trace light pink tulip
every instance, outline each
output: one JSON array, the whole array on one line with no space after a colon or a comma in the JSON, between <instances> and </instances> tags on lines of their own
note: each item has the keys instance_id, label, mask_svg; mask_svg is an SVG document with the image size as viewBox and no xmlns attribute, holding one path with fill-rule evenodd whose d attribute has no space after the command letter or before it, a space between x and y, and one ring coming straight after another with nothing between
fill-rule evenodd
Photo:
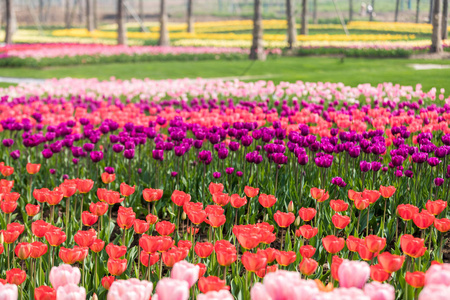
<instances>
[{"instance_id":1,"label":"light pink tulip","mask_svg":"<svg viewBox=\"0 0 450 300\"><path fill-rule=\"evenodd\" d=\"M425 284L426 286L431 285L443 285L450 286L450 264L444 264L440 265L432 265L427 271L425 275Z\"/></svg>"},{"instance_id":2,"label":"light pink tulip","mask_svg":"<svg viewBox=\"0 0 450 300\"><path fill-rule=\"evenodd\" d=\"M339 283L340 287L349 288L351 287L362 288L370 277L370 267L368 263L361 261L354 261L344 260L339 267L338 272Z\"/></svg>"},{"instance_id":3,"label":"light pink tulip","mask_svg":"<svg viewBox=\"0 0 450 300\"><path fill-rule=\"evenodd\" d=\"M77 285L80 283L81 275L79 268L73 267L69 265L65 264L64 264L57 267L53 267L50 272L49 278L52 285L55 290L58 290L59 287L64 286L68 284L73 284Z\"/></svg>"},{"instance_id":4,"label":"light pink tulip","mask_svg":"<svg viewBox=\"0 0 450 300\"><path fill-rule=\"evenodd\" d=\"M449 298L450 292L450 288L449 286L441 285L428 285L423 288L419 295L419 300L448 300Z\"/></svg>"},{"instance_id":5,"label":"light pink tulip","mask_svg":"<svg viewBox=\"0 0 450 300\"><path fill-rule=\"evenodd\" d=\"M312 299L313 296L319 294L319 291L315 282L311 280L302 280L299 273L286 271L281 270L276 272L270 273L266 275L263 281L264 286L268 296L271 297L268 299L285 300L289 300Z\"/></svg>"},{"instance_id":6,"label":"light pink tulip","mask_svg":"<svg viewBox=\"0 0 450 300\"><path fill-rule=\"evenodd\" d=\"M57 289L57 299L60 300L86 300L86 291L84 287L80 287L75 284L72 283L61 286Z\"/></svg>"},{"instance_id":7,"label":"light pink tulip","mask_svg":"<svg viewBox=\"0 0 450 300\"><path fill-rule=\"evenodd\" d=\"M187 300L189 297L189 285L187 281L168 278L164 278L158 282L156 288L155 292L158 300Z\"/></svg>"},{"instance_id":8,"label":"light pink tulip","mask_svg":"<svg viewBox=\"0 0 450 300\"><path fill-rule=\"evenodd\" d=\"M3 285L0 282L0 300L17 300L18 298L18 289L16 285L11 284L7 284Z\"/></svg>"},{"instance_id":9,"label":"light pink tulip","mask_svg":"<svg viewBox=\"0 0 450 300\"><path fill-rule=\"evenodd\" d=\"M369 283L364 286L364 291L366 295L370 297L371 300L394 300L395 298L395 290L393 286L388 284L384 284L377 282L373 282Z\"/></svg>"},{"instance_id":10,"label":"light pink tulip","mask_svg":"<svg viewBox=\"0 0 450 300\"><path fill-rule=\"evenodd\" d=\"M211 291L205 294L200 294L197 296L197 300L234 300L234 298L231 293L227 290L221 290L217 292L215 291Z\"/></svg>"},{"instance_id":11,"label":"light pink tulip","mask_svg":"<svg viewBox=\"0 0 450 300\"><path fill-rule=\"evenodd\" d=\"M268 294L263 284L259 283L256 283L251 289L251 300L272 300L272 299Z\"/></svg>"},{"instance_id":12,"label":"light pink tulip","mask_svg":"<svg viewBox=\"0 0 450 300\"><path fill-rule=\"evenodd\" d=\"M150 297L153 290L153 283L144 280L142 281L134 278L131 279L114 281L109 290L107 296L107 300L123 300L127 299L140 300L148 300Z\"/></svg>"},{"instance_id":13,"label":"light pink tulip","mask_svg":"<svg viewBox=\"0 0 450 300\"><path fill-rule=\"evenodd\" d=\"M331 292L322 292L312 298L305 298L308 300L363 300L371 300L369 296L365 295L363 291L361 289L355 288L351 287L353 288L337 288L335 289Z\"/></svg>"},{"instance_id":14,"label":"light pink tulip","mask_svg":"<svg viewBox=\"0 0 450 300\"><path fill-rule=\"evenodd\" d=\"M187 282L188 282L189 286L191 287L197 282L199 274L199 266L186 262L188 261L182 260L184 261L177 262L173 267L171 273L171 278L174 279L183 280Z\"/></svg>"}]
</instances>

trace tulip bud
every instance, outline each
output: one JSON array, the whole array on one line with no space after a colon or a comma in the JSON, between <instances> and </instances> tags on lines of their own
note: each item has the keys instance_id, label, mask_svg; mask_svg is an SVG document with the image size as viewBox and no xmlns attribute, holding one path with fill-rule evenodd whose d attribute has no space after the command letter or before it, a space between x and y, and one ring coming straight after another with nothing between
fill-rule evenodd
<instances>
[{"instance_id":1,"label":"tulip bud","mask_svg":"<svg viewBox=\"0 0 450 300\"><path fill-rule=\"evenodd\" d=\"M187 216L185 212L183 210L182 217L181 215L182 220L186 220Z\"/></svg>"},{"instance_id":2,"label":"tulip bud","mask_svg":"<svg viewBox=\"0 0 450 300\"><path fill-rule=\"evenodd\" d=\"M4 242L4 237L2 231L0 234L0 244L3 244Z\"/></svg>"},{"instance_id":3,"label":"tulip bud","mask_svg":"<svg viewBox=\"0 0 450 300\"><path fill-rule=\"evenodd\" d=\"M299 216L297 216L296 220L295 220L294 224L297 228L300 224L301 220Z\"/></svg>"},{"instance_id":4,"label":"tulip bud","mask_svg":"<svg viewBox=\"0 0 450 300\"><path fill-rule=\"evenodd\" d=\"M92 300L98 300L98 297L95 292L92 297Z\"/></svg>"},{"instance_id":5,"label":"tulip bud","mask_svg":"<svg viewBox=\"0 0 450 300\"><path fill-rule=\"evenodd\" d=\"M288 212L293 212L294 210L294 205L292 201L290 201L288 205Z\"/></svg>"}]
</instances>

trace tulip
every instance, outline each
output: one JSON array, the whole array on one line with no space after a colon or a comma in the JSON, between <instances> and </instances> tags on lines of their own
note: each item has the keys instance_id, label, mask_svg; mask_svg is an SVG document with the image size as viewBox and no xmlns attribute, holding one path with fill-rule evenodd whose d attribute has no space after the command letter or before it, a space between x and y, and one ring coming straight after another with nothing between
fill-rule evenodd
<instances>
[{"instance_id":1,"label":"tulip","mask_svg":"<svg viewBox=\"0 0 450 300\"><path fill-rule=\"evenodd\" d=\"M339 229L344 229L350 222L350 217L346 216L342 216L338 214L334 214L332 218L332 222L335 227Z\"/></svg>"},{"instance_id":2,"label":"tulip","mask_svg":"<svg viewBox=\"0 0 450 300\"><path fill-rule=\"evenodd\" d=\"M374 265L370 266L370 276L372 280L379 282L383 282L389 279L390 275L390 273L384 270L384 269L381 264L376 264L378 265Z\"/></svg>"},{"instance_id":3,"label":"tulip","mask_svg":"<svg viewBox=\"0 0 450 300\"><path fill-rule=\"evenodd\" d=\"M402 235L402 236L400 240L400 245L403 252L408 255L415 258L421 257L425 252L427 248L425 247L424 246L424 240L419 238L415 238L411 235Z\"/></svg>"},{"instance_id":4,"label":"tulip","mask_svg":"<svg viewBox=\"0 0 450 300\"><path fill-rule=\"evenodd\" d=\"M137 279L132 278L127 280L120 280L111 282L111 283L107 297L108 300L123 300L127 299L146 300L150 299L153 288L153 283L143 280L141 281Z\"/></svg>"},{"instance_id":5,"label":"tulip","mask_svg":"<svg viewBox=\"0 0 450 300\"><path fill-rule=\"evenodd\" d=\"M37 237L40 238L44 237L47 232L51 227L52 225L46 222L41 220L36 220L38 221L33 222L31 226L32 233Z\"/></svg>"},{"instance_id":6,"label":"tulip","mask_svg":"<svg viewBox=\"0 0 450 300\"><path fill-rule=\"evenodd\" d=\"M247 204L247 198L245 196L241 198L238 194L233 194L232 196L231 194L230 200L232 207L237 208L239 208Z\"/></svg>"},{"instance_id":7,"label":"tulip","mask_svg":"<svg viewBox=\"0 0 450 300\"><path fill-rule=\"evenodd\" d=\"M167 221L161 221L157 223L156 224L155 229L160 235L165 236L171 235L175 229L175 224L171 223Z\"/></svg>"},{"instance_id":8,"label":"tulip","mask_svg":"<svg viewBox=\"0 0 450 300\"><path fill-rule=\"evenodd\" d=\"M311 257L315 254L316 248L310 245L305 245L300 247L300 253L302 257L307 258L313 258Z\"/></svg>"},{"instance_id":9,"label":"tulip","mask_svg":"<svg viewBox=\"0 0 450 300\"><path fill-rule=\"evenodd\" d=\"M428 211L422 210L422 212L420 213L415 213L413 217L413 221L415 225L421 229L425 229L429 227L433 224L435 218L433 214L429 213Z\"/></svg>"},{"instance_id":10,"label":"tulip","mask_svg":"<svg viewBox=\"0 0 450 300\"><path fill-rule=\"evenodd\" d=\"M173 279L182 280L188 282L190 288L191 287L197 282L197 281L199 277L199 267L195 265L189 263L185 261L176 262L172 269L171 274L171 278Z\"/></svg>"},{"instance_id":11,"label":"tulip","mask_svg":"<svg viewBox=\"0 0 450 300\"><path fill-rule=\"evenodd\" d=\"M27 204L25 207L25 209L27 213L28 216L33 217L38 214L40 210L40 206L38 205Z\"/></svg>"},{"instance_id":12,"label":"tulip","mask_svg":"<svg viewBox=\"0 0 450 300\"><path fill-rule=\"evenodd\" d=\"M222 193L224 189L224 188L223 184L219 183L215 183L211 182L208 188L211 195L213 195L217 193Z\"/></svg>"},{"instance_id":13,"label":"tulip","mask_svg":"<svg viewBox=\"0 0 450 300\"><path fill-rule=\"evenodd\" d=\"M22 270L17 268L13 268L15 269L7 270L6 273L6 279L7 283L12 284L19 286L20 285L25 281L27 276L25 271Z\"/></svg>"},{"instance_id":14,"label":"tulip","mask_svg":"<svg viewBox=\"0 0 450 300\"><path fill-rule=\"evenodd\" d=\"M125 255L127 251L127 250L126 246L118 246L111 243L109 243L106 247L106 251L110 259L119 259Z\"/></svg>"},{"instance_id":15,"label":"tulip","mask_svg":"<svg viewBox=\"0 0 450 300\"><path fill-rule=\"evenodd\" d=\"M199 278L203 277L206 272L206 266L202 263L197 263L197 266L199 266Z\"/></svg>"},{"instance_id":16,"label":"tulip","mask_svg":"<svg viewBox=\"0 0 450 300\"><path fill-rule=\"evenodd\" d=\"M348 288L355 287L361 289L366 283L370 276L370 266L365 262L352 261L344 260L340 266L338 270L339 284L342 287Z\"/></svg>"},{"instance_id":17,"label":"tulip","mask_svg":"<svg viewBox=\"0 0 450 300\"><path fill-rule=\"evenodd\" d=\"M213 244L206 242L203 243L197 242L194 248L195 253L201 258L206 258L210 256L211 255L214 248Z\"/></svg>"},{"instance_id":18,"label":"tulip","mask_svg":"<svg viewBox=\"0 0 450 300\"><path fill-rule=\"evenodd\" d=\"M48 286L40 286L34 290L34 294L35 300L56 300L57 293L56 290Z\"/></svg>"},{"instance_id":19,"label":"tulip","mask_svg":"<svg viewBox=\"0 0 450 300\"><path fill-rule=\"evenodd\" d=\"M134 226L134 230L136 234L142 234L148 231L150 227L150 225L148 222L141 220L136 219L133 226Z\"/></svg>"},{"instance_id":20,"label":"tulip","mask_svg":"<svg viewBox=\"0 0 450 300\"><path fill-rule=\"evenodd\" d=\"M158 300L185 300L189 299L189 285L187 281L169 278L164 278L159 281L158 282L155 290L155 294Z\"/></svg>"},{"instance_id":21,"label":"tulip","mask_svg":"<svg viewBox=\"0 0 450 300\"><path fill-rule=\"evenodd\" d=\"M188 194L181 191L175 190L172 194L171 199L175 205L176 204L178 206L183 206L185 203L190 202L191 198L192 197Z\"/></svg>"},{"instance_id":22,"label":"tulip","mask_svg":"<svg viewBox=\"0 0 450 300\"><path fill-rule=\"evenodd\" d=\"M364 242L363 242L359 244L358 247L357 251L359 255L361 258L362 259L366 261L370 261L373 259L374 255L375 254L371 251L370 250Z\"/></svg>"},{"instance_id":23,"label":"tulip","mask_svg":"<svg viewBox=\"0 0 450 300\"><path fill-rule=\"evenodd\" d=\"M229 266L237 260L237 256L236 249L233 247L230 248L218 249L216 249L216 251L217 261L219 265L227 267Z\"/></svg>"},{"instance_id":24,"label":"tulip","mask_svg":"<svg viewBox=\"0 0 450 300\"><path fill-rule=\"evenodd\" d=\"M338 272L340 266L344 260L343 259L338 257L339 256L334 255L332 258L331 271L332 276L334 280L339 281Z\"/></svg>"},{"instance_id":25,"label":"tulip","mask_svg":"<svg viewBox=\"0 0 450 300\"><path fill-rule=\"evenodd\" d=\"M336 212L342 212L347 210L348 208L348 203L347 203L342 200L330 200L330 207Z\"/></svg>"},{"instance_id":26,"label":"tulip","mask_svg":"<svg viewBox=\"0 0 450 300\"><path fill-rule=\"evenodd\" d=\"M267 262L267 258L264 256L260 254L254 254L249 252L245 252L241 257L241 261L247 271L252 272L256 272L260 269L266 266Z\"/></svg>"},{"instance_id":27,"label":"tulip","mask_svg":"<svg viewBox=\"0 0 450 300\"><path fill-rule=\"evenodd\" d=\"M41 242L37 241L30 244L31 246L30 256L35 259L36 259L42 256L46 253L47 253L48 247L47 245Z\"/></svg>"},{"instance_id":28,"label":"tulip","mask_svg":"<svg viewBox=\"0 0 450 300\"><path fill-rule=\"evenodd\" d=\"M56 228L54 229L45 233L45 238L50 245L54 247L59 246L64 242L66 241L66 234L58 228Z\"/></svg>"},{"instance_id":29,"label":"tulip","mask_svg":"<svg viewBox=\"0 0 450 300\"><path fill-rule=\"evenodd\" d=\"M244 193L245 193L247 197L252 198L256 196L259 192L259 188L254 188L249 186L245 186L244 189Z\"/></svg>"},{"instance_id":30,"label":"tulip","mask_svg":"<svg viewBox=\"0 0 450 300\"><path fill-rule=\"evenodd\" d=\"M438 200L434 201L428 200L426 204L426 208L428 212L436 216L443 212L447 206L447 202L446 202L442 200Z\"/></svg>"},{"instance_id":31,"label":"tulip","mask_svg":"<svg viewBox=\"0 0 450 300\"><path fill-rule=\"evenodd\" d=\"M197 300L234 300L234 298L231 293L227 290L221 290L219 291L211 291L207 293L203 294L199 294L197 297Z\"/></svg>"},{"instance_id":32,"label":"tulip","mask_svg":"<svg viewBox=\"0 0 450 300\"><path fill-rule=\"evenodd\" d=\"M344 248L345 244L345 240L343 238L339 238L333 235L329 235L321 239L324 247L326 251L332 254L334 254L340 251Z\"/></svg>"},{"instance_id":33,"label":"tulip","mask_svg":"<svg viewBox=\"0 0 450 300\"><path fill-rule=\"evenodd\" d=\"M405 221L412 220L415 214L419 212L419 210L416 206L408 204L401 204L397 206L397 211L399 216Z\"/></svg>"},{"instance_id":34,"label":"tulip","mask_svg":"<svg viewBox=\"0 0 450 300\"><path fill-rule=\"evenodd\" d=\"M278 270L278 266L277 265L273 265L271 266L266 266L266 268L262 268L258 271L255 273L259 278L263 278L269 273L276 272Z\"/></svg>"},{"instance_id":35,"label":"tulip","mask_svg":"<svg viewBox=\"0 0 450 300\"><path fill-rule=\"evenodd\" d=\"M18 243L14 251L17 257L22 260L26 260L30 255L31 249L31 244L24 242L20 243Z\"/></svg>"},{"instance_id":36,"label":"tulip","mask_svg":"<svg viewBox=\"0 0 450 300\"><path fill-rule=\"evenodd\" d=\"M109 260L108 258L107 266L109 273L114 276L120 276L126 270L127 266L127 259L114 259L110 258Z\"/></svg>"},{"instance_id":37,"label":"tulip","mask_svg":"<svg viewBox=\"0 0 450 300\"><path fill-rule=\"evenodd\" d=\"M95 224L98 220L98 215L93 214L87 211L83 211L82 214L81 218L83 225L90 227L91 226Z\"/></svg>"},{"instance_id":38,"label":"tulip","mask_svg":"<svg viewBox=\"0 0 450 300\"><path fill-rule=\"evenodd\" d=\"M420 288L424 286L425 284L425 274L424 272L416 271L414 272L406 272L405 281L411 286L415 288Z\"/></svg>"},{"instance_id":39,"label":"tulip","mask_svg":"<svg viewBox=\"0 0 450 300\"><path fill-rule=\"evenodd\" d=\"M103 287L107 290L109 290L111 286L115 280L115 276L106 276L102 278L101 283Z\"/></svg>"},{"instance_id":40,"label":"tulip","mask_svg":"<svg viewBox=\"0 0 450 300\"><path fill-rule=\"evenodd\" d=\"M146 221L150 224L148 225L153 225L157 222L158 218L158 217L152 214L148 214L146 217Z\"/></svg>"},{"instance_id":41,"label":"tulip","mask_svg":"<svg viewBox=\"0 0 450 300\"><path fill-rule=\"evenodd\" d=\"M206 212L203 210L199 211L191 211L187 213L188 217L192 223L198 225L204 222L204 221L206 217Z\"/></svg>"},{"instance_id":42,"label":"tulip","mask_svg":"<svg viewBox=\"0 0 450 300\"><path fill-rule=\"evenodd\" d=\"M222 280L217 277L213 276L208 276L210 277L201 277L198 282L198 287L201 292L205 294L208 292L213 291L219 291L225 288L226 282L225 284L225 280Z\"/></svg>"},{"instance_id":43,"label":"tulip","mask_svg":"<svg viewBox=\"0 0 450 300\"><path fill-rule=\"evenodd\" d=\"M279 264L282 266L287 266L293 263L296 259L296 253L293 251L278 251L275 255L278 265Z\"/></svg>"},{"instance_id":44,"label":"tulip","mask_svg":"<svg viewBox=\"0 0 450 300\"><path fill-rule=\"evenodd\" d=\"M274 219L278 226L284 228L289 227L295 220L295 215L292 213L285 213L278 211L274 214Z\"/></svg>"},{"instance_id":45,"label":"tulip","mask_svg":"<svg viewBox=\"0 0 450 300\"><path fill-rule=\"evenodd\" d=\"M40 169L41 165L42 164L35 164L27 163L26 168L27 172L31 175L38 173Z\"/></svg>"},{"instance_id":46,"label":"tulip","mask_svg":"<svg viewBox=\"0 0 450 300\"><path fill-rule=\"evenodd\" d=\"M71 249L69 248L61 247L59 251L59 256L62 261L66 264L72 265L73 264L83 259L83 253L81 248L75 248Z\"/></svg>"},{"instance_id":47,"label":"tulip","mask_svg":"<svg viewBox=\"0 0 450 300\"><path fill-rule=\"evenodd\" d=\"M386 187L381 185L379 189L379 191L382 197L384 198L388 198L392 197L395 192L396 192L396 188L393 186L388 186Z\"/></svg>"},{"instance_id":48,"label":"tulip","mask_svg":"<svg viewBox=\"0 0 450 300\"><path fill-rule=\"evenodd\" d=\"M302 236L306 239L310 239L315 236L316 236L318 232L318 228L313 228L312 226L308 225L302 225L298 230L299 234L298 235L296 231L296 236Z\"/></svg>"},{"instance_id":49,"label":"tulip","mask_svg":"<svg viewBox=\"0 0 450 300\"><path fill-rule=\"evenodd\" d=\"M122 196L127 197L131 196L135 191L135 186L130 186L123 182L120 185L120 192Z\"/></svg>"},{"instance_id":50,"label":"tulip","mask_svg":"<svg viewBox=\"0 0 450 300\"><path fill-rule=\"evenodd\" d=\"M188 250L190 250L192 247L192 242L188 240L180 240L179 239L177 247L178 246L180 248L184 248Z\"/></svg>"},{"instance_id":51,"label":"tulip","mask_svg":"<svg viewBox=\"0 0 450 300\"><path fill-rule=\"evenodd\" d=\"M106 172L103 172L101 175L101 179L104 184L108 184L112 182L116 179L116 174L110 174Z\"/></svg>"},{"instance_id":52,"label":"tulip","mask_svg":"<svg viewBox=\"0 0 450 300\"><path fill-rule=\"evenodd\" d=\"M318 262L311 258L305 258L300 262L299 267L299 269L300 271L303 275L308 276L312 275L316 270L318 266Z\"/></svg>"},{"instance_id":53,"label":"tulip","mask_svg":"<svg viewBox=\"0 0 450 300\"><path fill-rule=\"evenodd\" d=\"M1 283L0 281L0 291L1 299L4 300L17 300L18 298L18 290L17 285L13 284Z\"/></svg>"},{"instance_id":54,"label":"tulip","mask_svg":"<svg viewBox=\"0 0 450 300\"><path fill-rule=\"evenodd\" d=\"M352 252L358 252L358 248L361 243L365 243L365 241L356 237L352 236L349 236L346 241L347 248Z\"/></svg>"},{"instance_id":55,"label":"tulip","mask_svg":"<svg viewBox=\"0 0 450 300\"><path fill-rule=\"evenodd\" d=\"M10 214L14 212L17 207L18 203L14 201L2 201L0 205L0 209L6 214ZM9 219L10 221L10 218Z\"/></svg>"},{"instance_id":56,"label":"tulip","mask_svg":"<svg viewBox=\"0 0 450 300\"><path fill-rule=\"evenodd\" d=\"M386 246L386 239L384 238L379 237L375 235L370 235L366 237L365 240L366 245L370 252L374 253L379 252Z\"/></svg>"},{"instance_id":57,"label":"tulip","mask_svg":"<svg viewBox=\"0 0 450 300\"><path fill-rule=\"evenodd\" d=\"M57 299L60 300L85 300L86 298L86 292L84 287L80 287L74 284L68 284L63 286L62 286L57 289Z\"/></svg>"},{"instance_id":58,"label":"tulip","mask_svg":"<svg viewBox=\"0 0 450 300\"><path fill-rule=\"evenodd\" d=\"M97 234L94 230L90 230L86 231L79 230L74 236L74 240L77 245L81 247L90 247L94 242L97 236Z\"/></svg>"},{"instance_id":59,"label":"tulip","mask_svg":"<svg viewBox=\"0 0 450 300\"><path fill-rule=\"evenodd\" d=\"M403 256L398 255L394 255L388 252L383 252L382 254L378 255L378 259L379 263L384 270L385 271L389 273L392 273L398 271L402 266L405 259L405 257Z\"/></svg>"},{"instance_id":60,"label":"tulip","mask_svg":"<svg viewBox=\"0 0 450 300\"><path fill-rule=\"evenodd\" d=\"M148 202L152 202L160 200L163 194L163 190L158 189L154 189L148 188L150 189L144 189L143 192L143 196L144 200Z\"/></svg>"},{"instance_id":61,"label":"tulip","mask_svg":"<svg viewBox=\"0 0 450 300\"><path fill-rule=\"evenodd\" d=\"M276 197L272 195L260 194L259 198L258 199L259 202L263 207L268 208L272 207L277 201L277 199Z\"/></svg>"},{"instance_id":62,"label":"tulip","mask_svg":"<svg viewBox=\"0 0 450 300\"><path fill-rule=\"evenodd\" d=\"M91 203L89 209L92 214L99 216L99 217L103 215L107 212L108 208L109 207L107 203L103 202L99 202L95 203Z\"/></svg>"},{"instance_id":63,"label":"tulip","mask_svg":"<svg viewBox=\"0 0 450 300\"><path fill-rule=\"evenodd\" d=\"M371 283L367 283L364 287L364 291L365 295L369 297L370 299L383 300L394 300L395 298L395 291L394 287L389 284L383 284L379 282L369 282Z\"/></svg>"},{"instance_id":64,"label":"tulip","mask_svg":"<svg viewBox=\"0 0 450 300\"><path fill-rule=\"evenodd\" d=\"M160 259L160 254L158 253L152 254L148 254L144 252L141 252L140 255L140 262L146 267L152 266L157 263ZM150 266L149 264L150 262Z\"/></svg>"}]
</instances>

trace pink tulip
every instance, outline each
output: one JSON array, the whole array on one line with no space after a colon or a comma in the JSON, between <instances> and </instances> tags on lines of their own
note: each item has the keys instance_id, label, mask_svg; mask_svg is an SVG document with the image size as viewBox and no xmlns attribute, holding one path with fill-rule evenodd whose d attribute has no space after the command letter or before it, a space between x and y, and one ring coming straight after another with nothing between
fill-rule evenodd
<instances>
[{"instance_id":1,"label":"pink tulip","mask_svg":"<svg viewBox=\"0 0 450 300\"><path fill-rule=\"evenodd\" d=\"M287 300L308 299L312 299L316 295L320 293L315 282L311 280L309 281L301 279L299 273L295 272L281 271L271 273L267 274L264 279L264 287L266 291L269 298L254 298L257 299L268 299Z\"/></svg>"},{"instance_id":2,"label":"pink tulip","mask_svg":"<svg viewBox=\"0 0 450 300\"><path fill-rule=\"evenodd\" d=\"M339 283L341 287L349 288L351 287L362 288L370 277L370 268L369 264L365 262L344 260L339 267L338 272Z\"/></svg>"},{"instance_id":3,"label":"pink tulip","mask_svg":"<svg viewBox=\"0 0 450 300\"><path fill-rule=\"evenodd\" d=\"M450 286L440 285L428 285L423 288L419 295L419 300L445 300L449 299L450 291Z\"/></svg>"},{"instance_id":4,"label":"pink tulip","mask_svg":"<svg viewBox=\"0 0 450 300\"><path fill-rule=\"evenodd\" d=\"M450 264L444 264L440 265L436 264L437 265L432 265L427 271L425 275L425 286L432 285L443 285L450 286Z\"/></svg>"},{"instance_id":5,"label":"pink tulip","mask_svg":"<svg viewBox=\"0 0 450 300\"><path fill-rule=\"evenodd\" d=\"M7 284L3 285L0 282L0 300L17 300L18 298L18 289L16 285L11 284Z\"/></svg>"},{"instance_id":6,"label":"pink tulip","mask_svg":"<svg viewBox=\"0 0 450 300\"><path fill-rule=\"evenodd\" d=\"M393 286L388 284L384 284L377 282L373 282L369 283L364 286L364 291L366 295L370 297L371 300L394 300L395 298L395 290Z\"/></svg>"},{"instance_id":7,"label":"pink tulip","mask_svg":"<svg viewBox=\"0 0 450 300\"><path fill-rule=\"evenodd\" d=\"M158 300L187 300L189 297L189 285L187 281L169 278L164 278L158 282L156 288L155 293ZM156 299L153 296L152 299Z\"/></svg>"},{"instance_id":8,"label":"pink tulip","mask_svg":"<svg viewBox=\"0 0 450 300\"><path fill-rule=\"evenodd\" d=\"M197 281L199 276L199 266L191 264L184 260L179 262L178 262L174 265L172 270L171 273L171 278L174 279L183 280L187 282L191 288Z\"/></svg>"},{"instance_id":9,"label":"pink tulip","mask_svg":"<svg viewBox=\"0 0 450 300\"><path fill-rule=\"evenodd\" d=\"M51 269L49 278L52 285L55 290L58 290L59 287L64 286L68 284L73 284L77 285L80 283L81 275L80 271L77 267L73 267L69 265L65 264L64 264L57 267L54 267Z\"/></svg>"},{"instance_id":10,"label":"pink tulip","mask_svg":"<svg viewBox=\"0 0 450 300\"><path fill-rule=\"evenodd\" d=\"M231 293L227 290L221 290L217 292L215 291L211 291L205 294L200 294L197 296L197 300L234 300L234 298Z\"/></svg>"},{"instance_id":11,"label":"pink tulip","mask_svg":"<svg viewBox=\"0 0 450 300\"><path fill-rule=\"evenodd\" d=\"M84 287L80 287L75 284L71 283L70 283L63 286L60 286L57 290L57 299L60 300L86 300L86 291Z\"/></svg>"},{"instance_id":12,"label":"pink tulip","mask_svg":"<svg viewBox=\"0 0 450 300\"><path fill-rule=\"evenodd\" d=\"M128 299L139 300L148 300L150 297L153 290L153 283L144 280L142 281L134 278L131 279L114 281L109 290L107 296L107 300L124 300Z\"/></svg>"},{"instance_id":13,"label":"pink tulip","mask_svg":"<svg viewBox=\"0 0 450 300\"><path fill-rule=\"evenodd\" d=\"M251 300L272 300L272 298L268 295L266 290L263 284L259 283L257 283L252 287L251 292Z\"/></svg>"}]
</instances>

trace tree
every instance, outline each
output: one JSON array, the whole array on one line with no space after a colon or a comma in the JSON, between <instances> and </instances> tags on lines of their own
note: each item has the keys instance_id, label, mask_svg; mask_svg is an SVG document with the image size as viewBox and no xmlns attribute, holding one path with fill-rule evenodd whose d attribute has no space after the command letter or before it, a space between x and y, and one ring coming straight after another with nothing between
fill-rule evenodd
<instances>
[{"instance_id":1,"label":"tree","mask_svg":"<svg viewBox=\"0 0 450 300\"><path fill-rule=\"evenodd\" d=\"M139 0L139 16L142 22L144 22L145 15L144 12L144 2L143 0ZM141 29L142 31L142 28Z\"/></svg>"},{"instance_id":2,"label":"tree","mask_svg":"<svg viewBox=\"0 0 450 300\"><path fill-rule=\"evenodd\" d=\"M398 20L399 8L400 0L396 0L395 15L395 22L399 21Z\"/></svg>"},{"instance_id":3,"label":"tree","mask_svg":"<svg viewBox=\"0 0 450 300\"><path fill-rule=\"evenodd\" d=\"M249 58L252 60L265 60L265 53L263 43L263 36L262 13L262 5L261 0L254 0L254 8L253 31L253 37L251 49Z\"/></svg>"},{"instance_id":4,"label":"tree","mask_svg":"<svg viewBox=\"0 0 450 300\"><path fill-rule=\"evenodd\" d=\"M125 15L124 0L118 0L117 3L118 3L117 14L118 34L118 44L121 45L126 45L127 43L126 27L125 20Z\"/></svg>"},{"instance_id":5,"label":"tree","mask_svg":"<svg viewBox=\"0 0 450 300\"><path fill-rule=\"evenodd\" d=\"M97 0L93 0L93 15L94 29L97 29L98 27L98 2Z\"/></svg>"},{"instance_id":6,"label":"tree","mask_svg":"<svg viewBox=\"0 0 450 300\"><path fill-rule=\"evenodd\" d=\"M193 33L194 31L194 27L193 10L193 0L188 0L187 5L187 30L189 33Z\"/></svg>"},{"instance_id":7,"label":"tree","mask_svg":"<svg viewBox=\"0 0 450 300\"><path fill-rule=\"evenodd\" d=\"M70 0L65 0L65 17L64 15L65 21L65 25L67 29L70 28L71 24L71 14L70 9L71 11L70 4Z\"/></svg>"},{"instance_id":8,"label":"tree","mask_svg":"<svg viewBox=\"0 0 450 300\"><path fill-rule=\"evenodd\" d=\"M303 35L308 35L308 28L307 11L307 4L308 0L302 0L302 14L301 27L300 34Z\"/></svg>"},{"instance_id":9,"label":"tree","mask_svg":"<svg viewBox=\"0 0 450 300\"><path fill-rule=\"evenodd\" d=\"M6 0L5 8L6 12L6 19L5 38L5 44L12 44L13 28L13 0Z\"/></svg>"},{"instance_id":10,"label":"tree","mask_svg":"<svg viewBox=\"0 0 450 300\"><path fill-rule=\"evenodd\" d=\"M372 9L370 13L370 21L373 21L373 17L375 12L375 0L372 0L371 7L372 5Z\"/></svg>"},{"instance_id":11,"label":"tree","mask_svg":"<svg viewBox=\"0 0 450 300\"><path fill-rule=\"evenodd\" d=\"M316 24L318 23L317 14L317 0L313 0L313 23Z\"/></svg>"},{"instance_id":12,"label":"tree","mask_svg":"<svg viewBox=\"0 0 450 300\"><path fill-rule=\"evenodd\" d=\"M353 0L349 0L349 21L352 21L353 19Z\"/></svg>"},{"instance_id":13,"label":"tree","mask_svg":"<svg viewBox=\"0 0 450 300\"><path fill-rule=\"evenodd\" d=\"M419 23L420 7L420 0L417 0L416 7L416 23Z\"/></svg>"},{"instance_id":14,"label":"tree","mask_svg":"<svg viewBox=\"0 0 450 300\"><path fill-rule=\"evenodd\" d=\"M287 31L289 48L291 49L296 46L297 40L297 32L296 25L295 16L293 12L292 0L286 0L286 13L287 17L288 33Z\"/></svg>"},{"instance_id":15,"label":"tree","mask_svg":"<svg viewBox=\"0 0 450 300\"><path fill-rule=\"evenodd\" d=\"M158 43L158 45L163 46L170 46L170 42L167 25L168 27L168 17L166 9L166 0L160 0L160 35Z\"/></svg>"},{"instance_id":16,"label":"tree","mask_svg":"<svg viewBox=\"0 0 450 300\"><path fill-rule=\"evenodd\" d=\"M91 32L94 30L94 22L93 5L92 0L86 0L86 23L87 29L90 33Z\"/></svg>"},{"instance_id":17,"label":"tree","mask_svg":"<svg viewBox=\"0 0 450 300\"><path fill-rule=\"evenodd\" d=\"M434 9L434 0L430 0L429 18L429 23L432 24L432 21Z\"/></svg>"},{"instance_id":18,"label":"tree","mask_svg":"<svg viewBox=\"0 0 450 300\"><path fill-rule=\"evenodd\" d=\"M442 40L447 40L448 38L448 0L443 0L443 4L442 23Z\"/></svg>"},{"instance_id":19,"label":"tree","mask_svg":"<svg viewBox=\"0 0 450 300\"><path fill-rule=\"evenodd\" d=\"M441 14L442 0L434 0L432 22L433 29L432 30L432 44L430 50L431 53L442 53L443 51L442 38L442 29L441 31L442 23L442 16Z\"/></svg>"}]
</instances>

